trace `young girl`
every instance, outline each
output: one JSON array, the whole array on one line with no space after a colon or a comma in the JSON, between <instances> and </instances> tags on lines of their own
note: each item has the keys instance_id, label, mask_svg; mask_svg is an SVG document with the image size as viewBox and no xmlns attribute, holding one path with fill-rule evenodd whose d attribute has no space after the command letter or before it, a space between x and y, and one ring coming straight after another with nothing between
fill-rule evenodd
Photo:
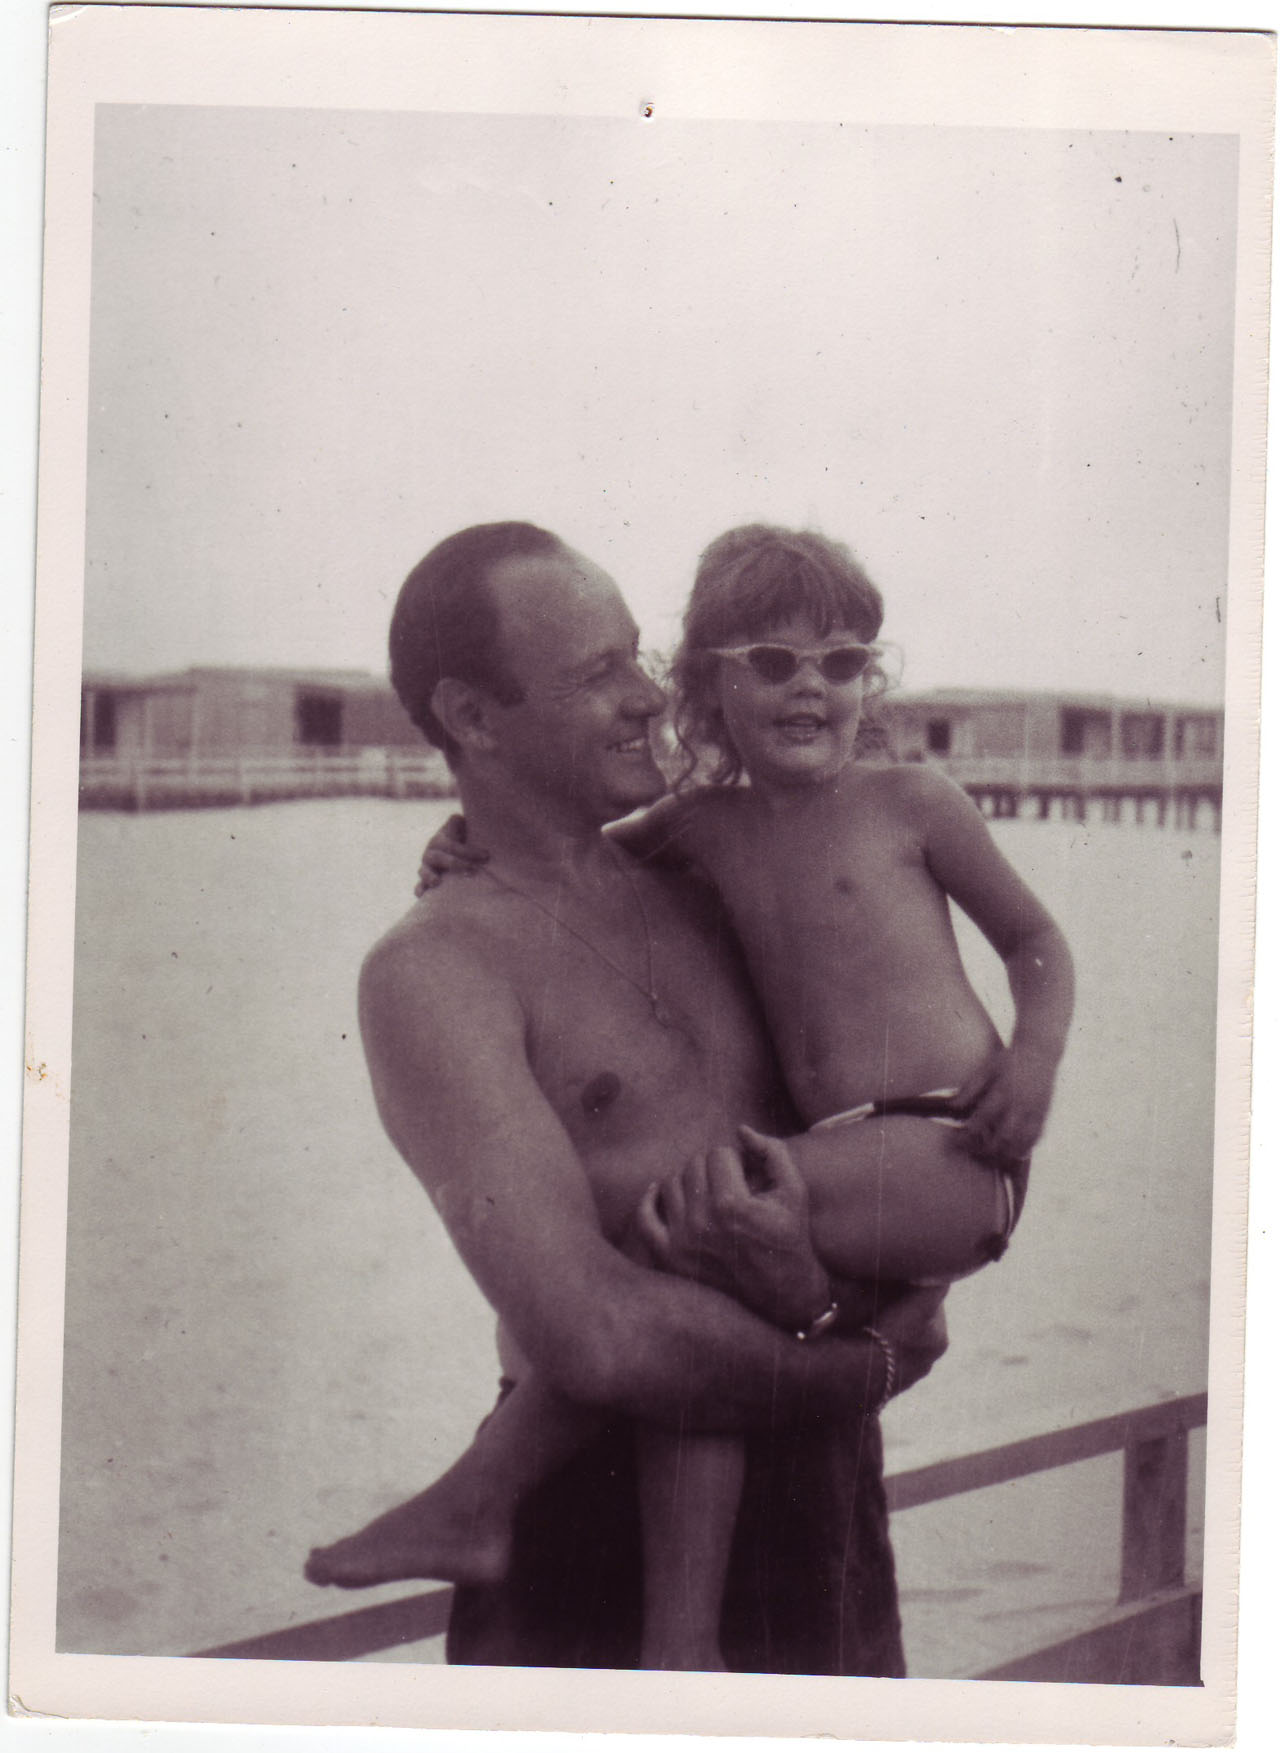
<instances>
[{"instance_id":1,"label":"young girl","mask_svg":"<svg viewBox=\"0 0 1280 1753\"><path fill-rule=\"evenodd\" d=\"M884 684L875 644L884 610L879 593L845 547L815 534L753 525L720 536L701 557L673 670L673 726L685 764L673 796L612 832L629 853L693 866L718 887L739 937L797 1113L808 1130L785 1144L747 1139L749 1149L790 1156L807 1187L813 1244L834 1285L831 1301L805 1337L852 1316L856 1281L946 1284L1003 1253L1019 1213L1027 1158L1044 1125L1073 1005L1071 960L1060 931L1000 853L967 795L932 767L857 761L865 699ZM517 1500L593 1428L591 1417L526 1377L461 1461L423 1495L311 1559L309 1576L350 1586L407 1574L474 1580L502 1569ZM742 1445L736 1437L643 1432L640 1471L645 1550L645 1667L719 1668L718 1613L741 1485ZM966 978L952 928L950 899L973 919L1005 961L1017 1015L1006 1047ZM636 1228L656 1264L666 1262L668 1222L706 1194L717 1164L703 1161L676 1172L642 1201ZM452 840L427 858L427 867L483 869L484 851ZM413 1552L388 1571L391 1551Z\"/></svg>"}]
</instances>

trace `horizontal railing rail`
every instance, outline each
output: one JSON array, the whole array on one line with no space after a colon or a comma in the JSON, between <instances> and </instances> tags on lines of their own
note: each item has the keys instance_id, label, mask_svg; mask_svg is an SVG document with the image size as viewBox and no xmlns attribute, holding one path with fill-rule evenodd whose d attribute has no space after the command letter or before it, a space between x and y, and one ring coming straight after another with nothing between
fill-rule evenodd
<instances>
[{"instance_id":1,"label":"horizontal railing rail","mask_svg":"<svg viewBox=\"0 0 1280 1753\"><path fill-rule=\"evenodd\" d=\"M1154 791L1213 790L1221 787L1223 768L1221 758L1114 758L956 755L934 757L961 784L1006 785L1019 790L1048 789L1131 792L1146 788Z\"/></svg>"},{"instance_id":2,"label":"horizontal railing rail","mask_svg":"<svg viewBox=\"0 0 1280 1753\"><path fill-rule=\"evenodd\" d=\"M80 765L81 806L135 809L193 807L205 803L258 803L299 797L349 795L450 796L454 784L441 758L424 749L377 746L362 748L303 746L281 751L206 752L163 755L139 750L109 753L85 752ZM1184 798L1220 802L1222 779L1220 760L1043 758L957 755L937 758L937 764L975 795L1005 793L1012 797L1072 795L1083 798Z\"/></svg>"},{"instance_id":3,"label":"horizontal railing rail","mask_svg":"<svg viewBox=\"0 0 1280 1753\"><path fill-rule=\"evenodd\" d=\"M890 1475L885 1481L890 1511L899 1511L1120 1450L1154 1440L1174 1437L1205 1424L1207 1416L1206 1392L1149 1405Z\"/></svg>"},{"instance_id":4,"label":"horizontal railing rail","mask_svg":"<svg viewBox=\"0 0 1280 1753\"><path fill-rule=\"evenodd\" d=\"M428 751L379 746L362 749L306 747L284 752L206 753L171 756L138 753L82 756L80 767L80 805L144 810L219 803L248 804L307 797L351 795L450 796L454 785L441 758Z\"/></svg>"},{"instance_id":5,"label":"horizontal railing rail","mask_svg":"<svg viewBox=\"0 0 1280 1753\"><path fill-rule=\"evenodd\" d=\"M1198 1683L1200 1594L1185 1586L1188 1434L1207 1422L1207 1394L1201 1393L1153 1404L890 1475L885 1483L890 1511L897 1512L1117 1451L1124 1453L1120 1586L1117 1607L1101 1624L977 1676L986 1679L1185 1685ZM196 1652L204 1658L346 1661L441 1635L447 1629L453 1590L442 1588Z\"/></svg>"}]
</instances>

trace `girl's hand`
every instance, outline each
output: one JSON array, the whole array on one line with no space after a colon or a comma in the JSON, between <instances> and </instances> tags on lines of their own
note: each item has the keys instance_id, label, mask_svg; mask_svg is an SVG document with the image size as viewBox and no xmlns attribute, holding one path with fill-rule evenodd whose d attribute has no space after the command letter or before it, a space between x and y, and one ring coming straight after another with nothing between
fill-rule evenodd
<instances>
[{"instance_id":1,"label":"girl's hand","mask_svg":"<svg viewBox=\"0 0 1280 1753\"><path fill-rule=\"evenodd\" d=\"M456 813L448 819L424 849L414 893L418 897L437 886L446 875L455 874L474 875L489 858L489 852L468 843L466 819Z\"/></svg>"},{"instance_id":2,"label":"girl's hand","mask_svg":"<svg viewBox=\"0 0 1280 1753\"><path fill-rule=\"evenodd\" d=\"M1000 1162L1015 1162L1028 1156L1042 1134L1052 1098L1057 1061L1053 1055L1015 1043L1009 1047L999 1046L958 1092L957 1107L975 1106L960 1135L967 1149L982 1158Z\"/></svg>"}]
</instances>

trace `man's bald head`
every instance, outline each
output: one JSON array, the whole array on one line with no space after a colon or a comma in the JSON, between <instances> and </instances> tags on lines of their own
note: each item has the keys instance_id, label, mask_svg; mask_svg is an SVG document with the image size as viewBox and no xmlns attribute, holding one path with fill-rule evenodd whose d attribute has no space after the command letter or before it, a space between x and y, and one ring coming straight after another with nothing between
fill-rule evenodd
<instances>
[{"instance_id":1,"label":"man's bald head","mask_svg":"<svg viewBox=\"0 0 1280 1753\"><path fill-rule=\"evenodd\" d=\"M511 671L502 636L501 616L489 582L493 568L504 560L564 553L564 544L553 534L530 523L513 521L471 526L443 540L412 570L401 589L393 615L390 632L391 681L411 720L453 765L459 749L433 711L432 697L441 679L452 678L483 690L503 705L518 704L523 694Z\"/></svg>"}]
</instances>

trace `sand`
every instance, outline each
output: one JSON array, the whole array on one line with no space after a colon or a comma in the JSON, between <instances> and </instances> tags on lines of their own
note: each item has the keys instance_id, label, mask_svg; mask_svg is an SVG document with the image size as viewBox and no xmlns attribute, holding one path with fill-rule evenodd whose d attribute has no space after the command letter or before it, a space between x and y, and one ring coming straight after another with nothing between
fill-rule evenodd
<instances>
[{"instance_id":1,"label":"sand","mask_svg":"<svg viewBox=\"0 0 1280 1753\"><path fill-rule=\"evenodd\" d=\"M185 1654L357 1605L301 1580L302 1556L423 1484L452 1459L489 1403L496 1372L490 1312L458 1262L428 1202L379 1131L354 1023L355 979L364 950L408 903L418 852L441 806L344 800L139 817L89 814L81 819L59 1621L61 1649L105 1653ZM886 1426L891 1470L1205 1386L1218 839L1212 835L1119 824L998 823L999 840L1061 919L1077 953L1081 991L1077 1024L1019 1238L1004 1262L952 1292L952 1349L930 1379L892 1407ZM1086 1623L1116 1597L1120 1463L1118 1455L900 1515L895 1521L911 1671L927 1676L969 1675ZM1001 1019L1008 1015L1001 968L965 927L976 976ZM374 1659L439 1660L438 1640ZM365 1593L358 1605L415 1592L412 1583Z\"/></svg>"}]
</instances>

